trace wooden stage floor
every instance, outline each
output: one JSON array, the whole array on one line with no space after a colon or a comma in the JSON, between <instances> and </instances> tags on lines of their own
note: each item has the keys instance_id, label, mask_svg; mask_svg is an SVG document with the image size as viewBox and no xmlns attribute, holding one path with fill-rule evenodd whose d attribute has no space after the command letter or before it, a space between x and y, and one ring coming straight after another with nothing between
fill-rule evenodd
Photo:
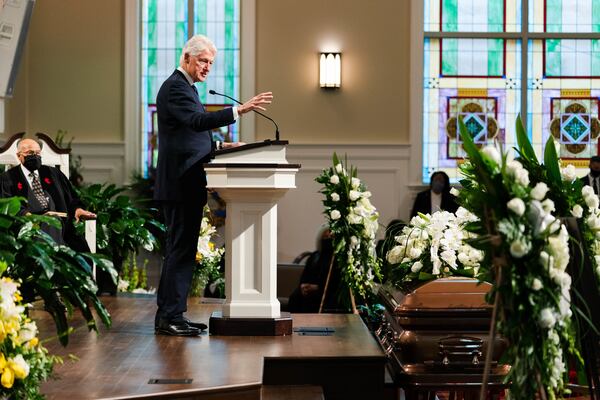
<instances>
[{"instance_id":1,"label":"wooden stage floor","mask_svg":"<svg viewBox=\"0 0 600 400\"><path fill-rule=\"evenodd\" d=\"M153 327L156 297L104 297L103 300L113 317L113 327L108 330L102 327L100 335L88 332L81 317L75 316L71 323L75 330L66 349L53 338L56 330L48 313L35 309L31 315L40 328L41 338L49 338L45 345L51 353L63 356L65 365L55 367L56 379L43 384L42 391L49 399L133 399L138 398L259 399L261 385L298 385L309 384L322 386L326 399L380 398L383 392L385 356L358 315L344 314L293 314L293 328L307 326L332 327L336 331L330 336L307 336L296 333L289 336L273 337L247 336L213 336L206 334L192 338L155 335ZM220 309L220 304L201 304L199 299L189 299L187 316L192 320L207 322L211 312ZM192 379L190 384L149 384L150 379ZM78 357L78 361L69 361L69 353Z\"/></svg>"}]
</instances>

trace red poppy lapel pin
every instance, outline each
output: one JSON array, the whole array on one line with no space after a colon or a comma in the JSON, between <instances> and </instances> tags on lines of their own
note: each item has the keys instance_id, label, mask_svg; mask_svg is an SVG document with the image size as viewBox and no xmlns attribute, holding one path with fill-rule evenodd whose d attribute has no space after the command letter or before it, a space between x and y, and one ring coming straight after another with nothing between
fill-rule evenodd
<instances>
[{"instance_id":1,"label":"red poppy lapel pin","mask_svg":"<svg viewBox=\"0 0 600 400\"><path fill-rule=\"evenodd\" d=\"M20 182L18 182L17 184L17 188L20 192L23 188L23 184Z\"/></svg>"},{"instance_id":2,"label":"red poppy lapel pin","mask_svg":"<svg viewBox=\"0 0 600 400\"><path fill-rule=\"evenodd\" d=\"M51 185L52 184L52 180L48 177L46 177L43 179L44 181L47 185Z\"/></svg>"}]
</instances>

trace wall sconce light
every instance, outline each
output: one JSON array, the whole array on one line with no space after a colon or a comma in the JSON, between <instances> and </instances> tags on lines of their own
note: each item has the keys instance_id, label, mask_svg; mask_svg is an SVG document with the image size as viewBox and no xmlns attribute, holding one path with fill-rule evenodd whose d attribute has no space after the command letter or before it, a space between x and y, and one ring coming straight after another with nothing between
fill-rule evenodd
<instances>
[{"instance_id":1,"label":"wall sconce light","mask_svg":"<svg viewBox=\"0 0 600 400\"><path fill-rule=\"evenodd\" d=\"M341 85L341 53L320 53L320 88L339 88Z\"/></svg>"}]
</instances>

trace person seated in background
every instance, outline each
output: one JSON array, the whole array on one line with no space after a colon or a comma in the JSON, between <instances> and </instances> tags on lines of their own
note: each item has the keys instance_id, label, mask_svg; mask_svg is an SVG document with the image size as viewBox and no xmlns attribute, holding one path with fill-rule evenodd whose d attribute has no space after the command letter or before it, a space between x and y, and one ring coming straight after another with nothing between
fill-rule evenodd
<instances>
[{"instance_id":1,"label":"person seated in background","mask_svg":"<svg viewBox=\"0 0 600 400\"><path fill-rule=\"evenodd\" d=\"M0 197L7 197L21 196L27 199L27 203L22 206L21 215L30 214L45 214L61 216L62 229L44 225L43 229L59 244L64 244L79 252L89 252L89 248L84 238L76 233L73 221L96 218L95 214L85 210L82 203L67 177L58 168L42 165L41 148L38 142L32 139L23 139L17 145L17 156L21 164L8 170L0 175Z\"/></svg>"},{"instance_id":2,"label":"person seated in background","mask_svg":"<svg viewBox=\"0 0 600 400\"><path fill-rule=\"evenodd\" d=\"M300 284L292 293L289 297L288 310L293 313L318 313L330 268L331 266L331 272L325 300L323 310L325 312L339 311L341 308L337 301L338 297L338 290L340 286L341 276L338 269L331 261L334 256L333 249L331 232L328 227L322 227L319 231L317 235L316 251L312 252L308 258L300 280Z\"/></svg>"},{"instance_id":3,"label":"person seated in background","mask_svg":"<svg viewBox=\"0 0 600 400\"><path fill-rule=\"evenodd\" d=\"M455 201L454 196L450 192L451 187L448 175L442 171L436 171L431 176L429 189L418 193L413 206L411 214L411 218L415 216L419 213L427 214L431 214L438 211L447 211L453 213L459 208Z\"/></svg>"},{"instance_id":4,"label":"person seated in background","mask_svg":"<svg viewBox=\"0 0 600 400\"><path fill-rule=\"evenodd\" d=\"M590 172L585 176L579 179L581 180L583 186L588 185L592 187L596 195L600 195L600 156L596 155L590 158L589 166Z\"/></svg>"},{"instance_id":5,"label":"person seated in background","mask_svg":"<svg viewBox=\"0 0 600 400\"><path fill-rule=\"evenodd\" d=\"M376 249L376 253L378 257L382 260L382 281L385 282L389 274L389 269L390 265L387 261L387 255L388 251L392 249L396 244L395 237L400 235L403 229L406 225L403 221L398 219L394 219L388 223L385 233L385 237L377 242Z\"/></svg>"}]
</instances>

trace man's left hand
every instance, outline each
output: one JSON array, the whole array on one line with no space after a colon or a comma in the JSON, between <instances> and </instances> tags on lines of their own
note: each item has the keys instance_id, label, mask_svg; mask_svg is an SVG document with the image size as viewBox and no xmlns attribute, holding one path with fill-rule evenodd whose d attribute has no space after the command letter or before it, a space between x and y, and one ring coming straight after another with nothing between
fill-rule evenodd
<instances>
[{"instance_id":1,"label":"man's left hand","mask_svg":"<svg viewBox=\"0 0 600 400\"><path fill-rule=\"evenodd\" d=\"M81 218L81 220L85 220L96 219L97 215L93 213L88 211L81 208L77 208L75 212L75 219L78 223Z\"/></svg>"},{"instance_id":2,"label":"man's left hand","mask_svg":"<svg viewBox=\"0 0 600 400\"><path fill-rule=\"evenodd\" d=\"M236 147L246 144L243 142L224 142L223 141L222 146L223 149Z\"/></svg>"}]
</instances>

